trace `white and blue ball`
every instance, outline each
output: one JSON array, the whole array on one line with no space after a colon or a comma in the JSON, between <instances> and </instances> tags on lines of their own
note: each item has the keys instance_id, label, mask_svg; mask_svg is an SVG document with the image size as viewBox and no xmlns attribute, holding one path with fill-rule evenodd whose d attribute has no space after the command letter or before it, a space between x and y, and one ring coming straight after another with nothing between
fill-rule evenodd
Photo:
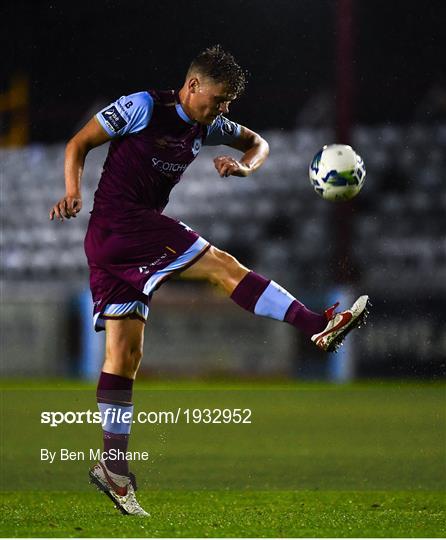
<instances>
[{"instance_id":1,"label":"white and blue ball","mask_svg":"<svg viewBox=\"0 0 446 540\"><path fill-rule=\"evenodd\" d=\"M309 173L310 181L316 193L326 200L335 201L342 201L349 200L356 196L363 186L366 174L366 170L362 158L348 145L333 144L326 145L316 154L311 162L309 169Z\"/></svg>"}]
</instances>

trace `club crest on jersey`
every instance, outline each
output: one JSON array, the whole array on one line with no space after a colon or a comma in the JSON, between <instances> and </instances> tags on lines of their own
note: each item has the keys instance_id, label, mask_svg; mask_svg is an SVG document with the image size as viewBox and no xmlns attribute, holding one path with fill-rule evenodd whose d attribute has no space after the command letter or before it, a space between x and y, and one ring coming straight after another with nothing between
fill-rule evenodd
<instances>
[{"instance_id":1,"label":"club crest on jersey","mask_svg":"<svg viewBox=\"0 0 446 540\"><path fill-rule=\"evenodd\" d=\"M194 156L195 157L196 157L200 150L202 145L202 142L201 137L197 137L194 141L192 147L192 152Z\"/></svg>"}]
</instances>

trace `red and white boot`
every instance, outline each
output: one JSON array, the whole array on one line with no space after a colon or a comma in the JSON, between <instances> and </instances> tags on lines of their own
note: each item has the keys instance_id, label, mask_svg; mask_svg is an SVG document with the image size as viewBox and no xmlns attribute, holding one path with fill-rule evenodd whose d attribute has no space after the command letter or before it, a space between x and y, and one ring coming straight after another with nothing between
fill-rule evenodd
<instances>
[{"instance_id":1,"label":"red and white boot","mask_svg":"<svg viewBox=\"0 0 446 540\"><path fill-rule=\"evenodd\" d=\"M117 509L119 509L123 514L132 515L143 517L149 517L149 515L140 505L137 500L135 495L136 487L136 479L132 473L127 476L118 475L109 470L103 461L100 461L89 470L90 482L94 484L100 490L106 494L112 501Z\"/></svg>"},{"instance_id":2,"label":"red and white boot","mask_svg":"<svg viewBox=\"0 0 446 540\"><path fill-rule=\"evenodd\" d=\"M312 336L311 339L319 348L327 352L336 352L342 345L344 339L349 332L365 323L371 304L367 295L359 296L350 309L336 313L335 311L339 303L336 304L325 311L325 315L328 321L327 325L323 331Z\"/></svg>"}]
</instances>

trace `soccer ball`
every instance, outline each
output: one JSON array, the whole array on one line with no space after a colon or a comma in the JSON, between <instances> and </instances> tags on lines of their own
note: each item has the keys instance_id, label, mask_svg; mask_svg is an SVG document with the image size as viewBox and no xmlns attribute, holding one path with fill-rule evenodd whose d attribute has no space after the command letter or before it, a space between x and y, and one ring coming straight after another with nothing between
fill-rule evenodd
<instances>
[{"instance_id":1,"label":"soccer ball","mask_svg":"<svg viewBox=\"0 0 446 540\"><path fill-rule=\"evenodd\" d=\"M347 200L351 199L357 195L361 189L365 180L366 172L362 158L353 150L351 146L338 144L326 145L316 154L311 162L309 169L309 177L315 191L323 198L330 201Z\"/></svg>"}]
</instances>

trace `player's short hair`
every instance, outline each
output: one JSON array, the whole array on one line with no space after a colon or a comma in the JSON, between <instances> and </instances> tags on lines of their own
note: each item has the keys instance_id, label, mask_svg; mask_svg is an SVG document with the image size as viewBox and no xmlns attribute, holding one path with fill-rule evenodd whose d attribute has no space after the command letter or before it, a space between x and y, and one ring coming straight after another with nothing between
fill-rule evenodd
<instances>
[{"instance_id":1,"label":"player's short hair","mask_svg":"<svg viewBox=\"0 0 446 540\"><path fill-rule=\"evenodd\" d=\"M246 73L238 64L232 54L224 50L221 45L217 44L204 50L193 59L188 70L188 75L196 71L218 83L225 83L230 93L236 96L240 96L244 91L246 83Z\"/></svg>"}]
</instances>

